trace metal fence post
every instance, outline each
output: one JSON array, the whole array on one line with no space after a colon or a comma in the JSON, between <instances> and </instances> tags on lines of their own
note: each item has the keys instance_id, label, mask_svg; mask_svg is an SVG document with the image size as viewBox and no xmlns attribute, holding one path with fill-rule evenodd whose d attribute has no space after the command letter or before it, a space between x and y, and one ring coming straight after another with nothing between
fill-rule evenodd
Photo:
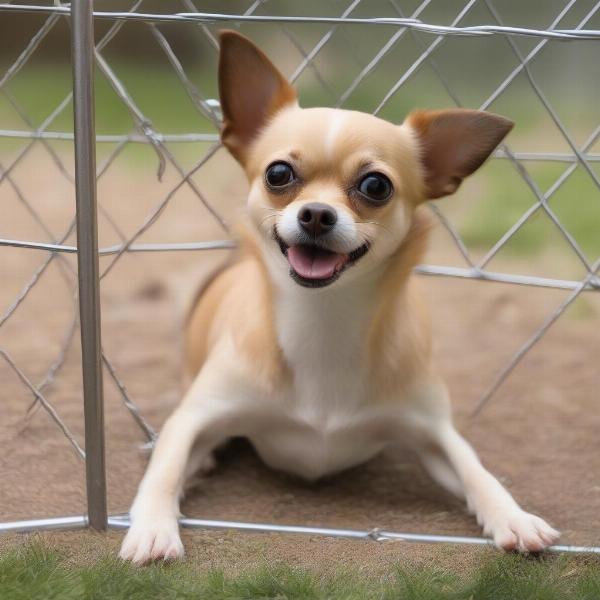
<instances>
[{"instance_id":1,"label":"metal fence post","mask_svg":"<svg viewBox=\"0 0 600 600\"><path fill-rule=\"evenodd\" d=\"M75 164L79 295L85 425L86 473L87 501L89 525L95 529L102 530L107 529L107 513L102 370L101 347L99 279L96 188L94 90L94 44L92 0L75 0L71 5Z\"/></svg>"}]
</instances>

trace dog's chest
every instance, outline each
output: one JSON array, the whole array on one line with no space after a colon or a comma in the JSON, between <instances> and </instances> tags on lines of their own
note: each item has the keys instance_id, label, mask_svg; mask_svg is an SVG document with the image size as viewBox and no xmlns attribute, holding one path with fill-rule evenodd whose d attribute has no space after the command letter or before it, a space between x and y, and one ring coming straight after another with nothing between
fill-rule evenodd
<instances>
[{"instance_id":1,"label":"dog's chest","mask_svg":"<svg viewBox=\"0 0 600 600\"><path fill-rule=\"evenodd\" d=\"M272 427L265 428L253 443L264 460L273 467L292 472L311 480L361 463L378 453L386 443L381 434L386 419L369 394L369 377L364 355L366 322L349 320L349 314L355 313L352 306L341 306L325 302L319 306L293 301L279 307L277 323L280 343L293 376L291 384L275 393L274 404L275 420Z\"/></svg>"}]
</instances>

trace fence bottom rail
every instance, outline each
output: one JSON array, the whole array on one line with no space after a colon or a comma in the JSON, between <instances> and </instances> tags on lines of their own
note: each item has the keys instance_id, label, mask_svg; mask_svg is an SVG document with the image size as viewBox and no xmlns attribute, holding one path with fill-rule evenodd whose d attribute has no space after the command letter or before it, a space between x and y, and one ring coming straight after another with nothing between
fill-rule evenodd
<instances>
[{"instance_id":1,"label":"fence bottom rail","mask_svg":"<svg viewBox=\"0 0 600 600\"><path fill-rule=\"evenodd\" d=\"M330 528L262 523L253 523L232 521L199 519L184 517L178 520L183 528L200 529L232 530L259 533L278 533L299 534L383 542L392 541L412 543L455 544L493 546L493 541L487 538L460 536L393 532L378 528L366 530ZM86 515L71 516L17 521L0 523L0 533L25 533L48 530L62 530L85 529L90 524ZM600 546L555 545L547 548L547 552L560 553L587 553L600 554ZM108 516L108 528L113 529L127 529L131 525L128 515Z\"/></svg>"}]
</instances>

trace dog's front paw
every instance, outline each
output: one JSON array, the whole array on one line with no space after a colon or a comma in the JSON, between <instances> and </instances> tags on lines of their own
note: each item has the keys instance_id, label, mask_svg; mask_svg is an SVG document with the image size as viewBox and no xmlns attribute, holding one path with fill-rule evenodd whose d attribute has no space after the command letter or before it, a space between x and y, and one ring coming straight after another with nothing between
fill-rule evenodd
<instances>
[{"instance_id":1,"label":"dog's front paw","mask_svg":"<svg viewBox=\"0 0 600 600\"><path fill-rule=\"evenodd\" d=\"M496 546L508 551L533 552L539 552L552 545L559 539L560 533L554 529L541 518L517 508L495 515L487 519L483 519L484 533L492 537Z\"/></svg>"},{"instance_id":2,"label":"dog's front paw","mask_svg":"<svg viewBox=\"0 0 600 600\"><path fill-rule=\"evenodd\" d=\"M163 518L161 519L148 519L134 520L123 541L119 555L121 559L131 561L136 564L144 564L156 560L170 560L184 557L184 548L180 538L177 520L172 518Z\"/></svg>"}]
</instances>

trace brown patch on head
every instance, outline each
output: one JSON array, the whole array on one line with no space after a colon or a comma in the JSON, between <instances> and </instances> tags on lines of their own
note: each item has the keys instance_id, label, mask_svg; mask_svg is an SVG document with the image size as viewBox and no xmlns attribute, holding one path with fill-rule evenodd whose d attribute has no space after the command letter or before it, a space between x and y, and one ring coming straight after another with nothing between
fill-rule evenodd
<instances>
[{"instance_id":1,"label":"brown patch on head","mask_svg":"<svg viewBox=\"0 0 600 600\"><path fill-rule=\"evenodd\" d=\"M454 109L435 111L417 111L410 114L406 121L414 131L421 145L421 159L425 171L424 176L427 197L432 199L455 193L463 179L478 169L513 127L514 123L506 118L493 114L475 110Z\"/></svg>"},{"instance_id":2,"label":"brown patch on head","mask_svg":"<svg viewBox=\"0 0 600 600\"><path fill-rule=\"evenodd\" d=\"M296 103L296 92L281 73L277 70L264 53L245 37L233 31L221 31L220 36L219 77L219 92L223 118L221 137L224 144L236 159L243 164L246 159L248 147L259 131L274 114L283 107Z\"/></svg>"}]
</instances>

